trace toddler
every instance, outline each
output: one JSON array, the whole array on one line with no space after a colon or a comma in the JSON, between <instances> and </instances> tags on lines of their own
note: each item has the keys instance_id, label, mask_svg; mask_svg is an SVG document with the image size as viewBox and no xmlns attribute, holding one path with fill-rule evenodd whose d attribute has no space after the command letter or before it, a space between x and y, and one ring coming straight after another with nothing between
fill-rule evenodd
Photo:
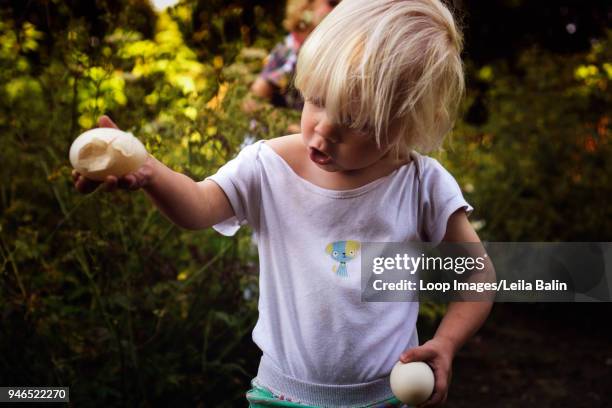
<instances>
[{"instance_id":1,"label":"toddler","mask_svg":"<svg viewBox=\"0 0 612 408\"><path fill-rule=\"evenodd\" d=\"M466 216L473 209L464 199L456 181L437 161L422 154L437 148L453 124L464 86L461 52L462 38L450 12L439 0L344 0L324 19L305 42L298 57L296 86L306 99L301 118L301 133L253 143L245 148L214 175L198 182L171 170L150 155L140 170L119 179L107 177L105 190L143 188L158 208L177 225L192 230L211 227L226 235L233 235L242 224L250 224L257 238L260 264L259 317L252 337L263 353L257 374L247 395L250 406L339 406L366 407L401 406L390 390L389 373L396 362L425 361L434 369L435 390L424 406L434 406L445 402L450 381L452 361L457 350L480 327L489 312L490 302L451 303L434 337L420 346L416 329L419 302L362 302L359 258L360 242L454 241L479 242ZM82 192L91 191L97 184L75 173L75 187ZM108 117L102 117L100 126L115 126Z\"/></svg>"}]
</instances>

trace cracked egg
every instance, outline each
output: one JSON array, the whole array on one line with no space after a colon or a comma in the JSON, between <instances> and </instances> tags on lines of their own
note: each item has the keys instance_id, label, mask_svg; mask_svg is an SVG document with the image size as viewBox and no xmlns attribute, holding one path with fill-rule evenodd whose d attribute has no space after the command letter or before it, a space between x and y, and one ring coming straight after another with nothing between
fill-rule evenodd
<instances>
[{"instance_id":1,"label":"cracked egg","mask_svg":"<svg viewBox=\"0 0 612 408\"><path fill-rule=\"evenodd\" d=\"M86 177L93 180L104 181L107 175L120 177L137 170L145 161L148 154L143 144L130 133L112 128L97 128L86 131L76 138L70 149L69 157L73 168Z\"/></svg>"}]
</instances>

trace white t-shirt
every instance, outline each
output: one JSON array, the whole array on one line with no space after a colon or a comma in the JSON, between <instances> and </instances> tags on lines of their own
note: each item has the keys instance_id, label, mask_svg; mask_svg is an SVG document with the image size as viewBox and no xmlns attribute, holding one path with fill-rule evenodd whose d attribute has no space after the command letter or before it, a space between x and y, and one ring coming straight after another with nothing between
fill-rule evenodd
<instances>
[{"instance_id":1,"label":"white t-shirt","mask_svg":"<svg viewBox=\"0 0 612 408\"><path fill-rule=\"evenodd\" d=\"M424 241L439 243L444 236L449 215L462 207L469 212L473 209L464 199L456 180L434 159L414 153L411 161L388 175L355 189L338 191L319 187L297 175L284 159L262 140L245 148L210 178L225 191L236 216L213 227L224 235L232 235L246 222L253 228L258 245L260 268L259 318L253 332L253 340L264 353L255 383L304 403L326 406L359 405L391 397L387 376L403 351L418 345L416 326L418 302L361 302L360 258L358 249L353 251L353 258L342 263L333 256L333 250L352 250L350 242L391 242Z\"/></svg>"}]
</instances>

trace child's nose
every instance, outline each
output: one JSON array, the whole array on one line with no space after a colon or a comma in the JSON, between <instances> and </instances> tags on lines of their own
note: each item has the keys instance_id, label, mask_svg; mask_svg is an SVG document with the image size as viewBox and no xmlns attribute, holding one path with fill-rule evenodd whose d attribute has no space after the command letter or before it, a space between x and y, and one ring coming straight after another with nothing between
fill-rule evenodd
<instances>
[{"instance_id":1,"label":"child's nose","mask_svg":"<svg viewBox=\"0 0 612 408\"><path fill-rule=\"evenodd\" d=\"M318 122L314 129L316 134L320 136L327 141L333 143L337 141L336 132L336 125L329 120L325 114Z\"/></svg>"}]
</instances>

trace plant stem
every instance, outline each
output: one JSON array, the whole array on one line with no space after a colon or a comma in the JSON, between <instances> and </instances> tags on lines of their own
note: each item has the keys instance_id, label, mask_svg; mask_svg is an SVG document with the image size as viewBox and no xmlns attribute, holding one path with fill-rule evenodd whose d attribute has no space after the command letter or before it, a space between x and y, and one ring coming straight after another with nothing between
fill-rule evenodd
<instances>
[{"instance_id":1,"label":"plant stem","mask_svg":"<svg viewBox=\"0 0 612 408\"><path fill-rule=\"evenodd\" d=\"M0 248L2 248L3 253L6 252L8 258L13 268L14 275L21 292L24 303L27 299L27 293L24 286L21 278L20 273L11 251L9 251L8 246L1 235L0 237Z\"/></svg>"}]
</instances>

